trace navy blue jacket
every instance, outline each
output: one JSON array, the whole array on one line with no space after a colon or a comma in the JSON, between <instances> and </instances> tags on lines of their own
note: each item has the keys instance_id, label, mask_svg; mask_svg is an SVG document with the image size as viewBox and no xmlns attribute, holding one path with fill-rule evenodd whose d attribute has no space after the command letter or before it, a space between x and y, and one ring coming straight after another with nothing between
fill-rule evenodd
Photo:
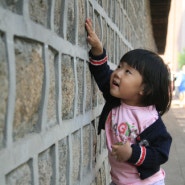
<instances>
[{"instance_id":1,"label":"navy blue jacket","mask_svg":"<svg viewBox=\"0 0 185 185\"><path fill-rule=\"evenodd\" d=\"M159 114L159 118L150 126L137 136L136 140L136 144L132 144L132 155L128 162L134 165L136 165L140 179L144 179L151 176L159 170L161 164L165 163L168 159L172 138L168 132ZM119 106L121 103L120 99L111 96L110 91L110 78L112 71L106 61L103 60L106 58L106 52L104 48L103 54L99 56L93 56L90 50L89 57L90 61L94 61L94 64L90 62L89 65L90 70L95 79L96 82L99 88L102 92L105 99L105 104L103 108L102 112L100 116L98 128L98 134L100 134L101 130L105 128L105 122L108 115L112 108ZM144 160L141 165L137 163L141 156L142 148L145 150ZM102 65L96 65L96 61L98 64L98 61L102 61Z\"/></svg>"}]
</instances>

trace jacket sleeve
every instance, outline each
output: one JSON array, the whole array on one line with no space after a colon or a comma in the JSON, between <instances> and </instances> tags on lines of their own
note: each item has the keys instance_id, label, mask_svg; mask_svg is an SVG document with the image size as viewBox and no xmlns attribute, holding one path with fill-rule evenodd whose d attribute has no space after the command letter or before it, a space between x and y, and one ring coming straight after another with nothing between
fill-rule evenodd
<instances>
[{"instance_id":1,"label":"jacket sleeve","mask_svg":"<svg viewBox=\"0 0 185 185\"><path fill-rule=\"evenodd\" d=\"M105 104L101 113L100 116L98 127L98 134L100 134L101 130L105 128L105 122L107 117L109 113L112 108L120 105L120 99L113 97L110 93L110 78L113 71L112 71L107 63L108 58L106 54L106 50L104 48L103 51L102 55L98 56L93 56L90 50L89 55L89 66L91 73L93 76L100 90L103 94L103 96L105 99Z\"/></svg>"},{"instance_id":2,"label":"jacket sleeve","mask_svg":"<svg viewBox=\"0 0 185 185\"><path fill-rule=\"evenodd\" d=\"M132 149L132 155L128 162L131 163L137 167L139 174L140 172L141 179L147 178L155 173L160 169L160 165L164 163L168 160L172 139L170 135L167 131L165 126L160 118L159 119L158 121L157 121L147 129L136 138L136 144L131 145Z\"/></svg>"},{"instance_id":3,"label":"jacket sleeve","mask_svg":"<svg viewBox=\"0 0 185 185\"><path fill-rule=\"evenodd\" d=\"M104 48L102 55L98 56L93 56L90 50L89 55L89 66L91 73L93 76L101 92L102 92L105 99L110 99L111 95L110 94L110 77L112 73L112 71L107 63L108 58L106 54L106 50Z\"/></svg>"}]
</instances>

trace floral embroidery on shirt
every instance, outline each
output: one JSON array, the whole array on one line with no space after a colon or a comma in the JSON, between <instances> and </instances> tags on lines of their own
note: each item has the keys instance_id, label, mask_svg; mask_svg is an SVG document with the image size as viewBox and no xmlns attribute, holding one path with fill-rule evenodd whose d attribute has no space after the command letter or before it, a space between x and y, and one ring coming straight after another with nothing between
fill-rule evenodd
<instances>
[{"instance_id":1,"label":"floral embroidery on shirt","mask_svg":"<svg viewBox=\"0 0 185 185\"><path fill-rule=\"evenodd\" d=\"M117 141L120 142L125 143L126 141L130 141L131 143L135 143L135 138L137 137L138 133L137 127L136 127L134 123L132 123L132 124L125 121L125 122L118 123L116 119L116 114L113 110L110 115L109 113L108 120L110 120L111 124L111 128L114 135Z\"/></svg>"},{"instance_id":2,"label":"floral embroidery on shirt","mask_svg":"<svg viewBox=\"0 0 185 185\"><path fill-rule=\"evenodd\" d=\"M118 129L119 133L127 135L129 130L128 131L129 126L128 128L128 123L126 123L122 122L124 123L119 124Z\"/></svg>"},{"instance_id":3,"label":"floral embroidery on shirt","mask_svg":"<svg viewBox=\"0 0 185 185\"><path fill-rule=\"evenodd\" d=\"M118 124L117 123L112 125L114 126L112 128L115 135L118 135L117 128Z\"/></svg>"},{"instance_id":4,"label":"floral embroidery on shirt","mask_svg":"<svg viewBox=\"0 0 185 185\"><path fill-rule=\"evenodd\" d=\"M112 128L113 132L116 136L120 136L119 137L124 144L127 140L128 140L133 143L134 142L136 137L137 137L138 133L137 132L137 128L133 125L135 124L130 124L127 122L119 123L121 124L115 123L115 125L112 121Z\"/></svg>"}]
</instances>

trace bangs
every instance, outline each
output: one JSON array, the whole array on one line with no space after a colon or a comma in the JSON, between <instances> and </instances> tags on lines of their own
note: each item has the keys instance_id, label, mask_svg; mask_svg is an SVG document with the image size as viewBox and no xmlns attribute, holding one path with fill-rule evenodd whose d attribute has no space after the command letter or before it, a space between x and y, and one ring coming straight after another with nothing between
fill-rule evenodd
<instances>
[{"instance_id":1,"label":"bangs","mask_svg":"<svg viewBox=\"0 0 185 185\"><path fill-rule=\"evenodd\" d=\"M144 60L145 56L140 54L134 53L132 51L130 52L125 54L121 59L120 63L126 63L130 66L135 69L143 76L144 71L145 67L145 63Z\"/></svg>"}]
</instances>

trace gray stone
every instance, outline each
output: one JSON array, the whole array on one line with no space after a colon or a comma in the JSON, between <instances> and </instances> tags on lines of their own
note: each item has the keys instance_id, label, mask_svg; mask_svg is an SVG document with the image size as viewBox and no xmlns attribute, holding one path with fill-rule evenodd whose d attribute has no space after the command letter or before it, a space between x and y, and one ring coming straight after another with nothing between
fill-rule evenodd
<instances>
[{"instance_id":1,"label":"gray stone","mask_svg":"<svg viewBox=\"0 0 185 185\"><path fill-rule=\"evenodd\" d=\"M6 49L4 41L4 35L0 32L0 66L0 149L3 148L4 144L5 134L5 119L7 106L8 96L8 84L9 86L8 78L8 67L6 55Z\"/></svg>"},{"instance_id":2,"label":"gray stone","mask_svg":"<svg viewBox=\"0 0 185 185\"><path fill-rule=\"evenodd\" d=\"M41 105L42 88L43 84L44 71L44 67L42 55L43 55L42 50L42 45L36 42L30 42L16 37L15 42L15 48L16 70L16 99L15 112L13 130L15 140L24 136L28 133L35 132L38 125L39 109Z\"/></svg>"},{"instance_id":3,"label":"gray stone","mask_svg":"<svg viewBox=\"0 0 185 185\"><path fill-rule=\"evenodd\" d=\"M75 85L74 68L72 59L73 58L67 55L63 55L62 58L62 119L68 119L73 117L74 115L74 103L75 89Z\"/></svg>"},{"instance_id":4,"label":"gray stone","mask_svg":"<svg viewBox=\"0 0 185 185\"><path fill-rule=\"evenodd\" d=\"M29 163L26 163L22 165L12 171L6 175L6 185L31 185L33 184L32 179L32 173Z\"/></svg>"},{"instance_id":5,"label":"gray stone","mask_svg":"<svg viewBox=\"0 0 185 185\"><path fill-rule=\"evenodd\" d=\"M39 184L45 185L52 184L53 184L54 180L54 168L53 170L54 165L53 150L53 148L52 147L39 154L38 163L39 179Z\"/></svg>"},{"instance_id":6,"label":"gray stone","mask_svg":"<svg viewBox=\"0 0 185 185\"><path fill-rule=\"evenodd\" d=\"M56 102L56 73L55 69L57 56L57 52L54 50L50 48L49 51L49 61L48 59L49 67L49 75L50 79L49 92L48 102L47 111L47 116L48 120L47 123L50 127L51 126L55 125L57 121L56 116L56 107L57 109Z\"/></svg>"}]
</instances>

